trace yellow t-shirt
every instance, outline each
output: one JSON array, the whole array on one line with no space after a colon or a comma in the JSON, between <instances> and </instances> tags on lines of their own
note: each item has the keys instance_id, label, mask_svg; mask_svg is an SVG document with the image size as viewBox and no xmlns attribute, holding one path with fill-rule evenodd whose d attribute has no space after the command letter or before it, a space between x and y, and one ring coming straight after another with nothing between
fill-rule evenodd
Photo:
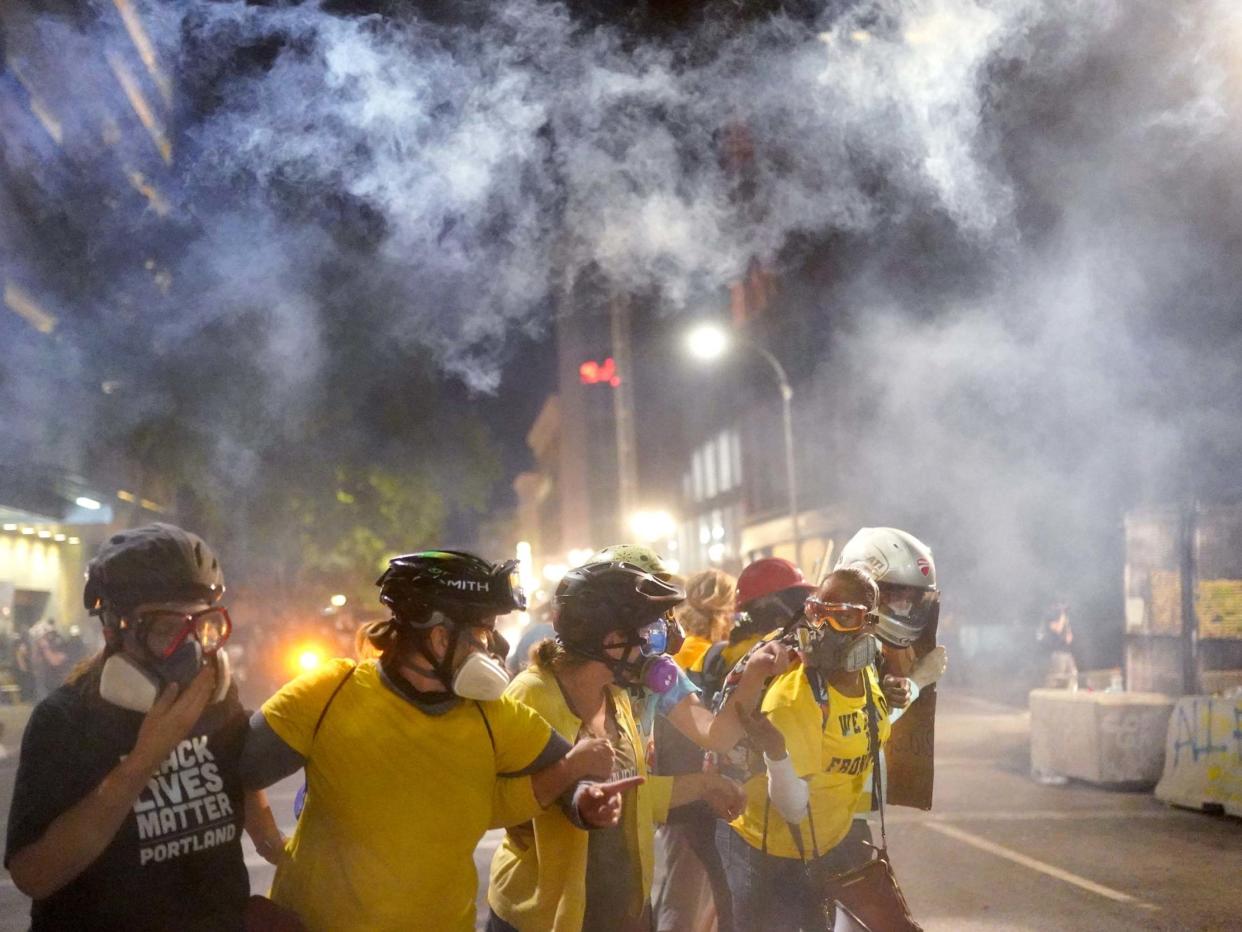
<instances>
[{"instance_id":1,"label":"yellow t-shirt","mask_svg":"<svg viewBox=\"0 0 1242 932\"><path fill-rule=\"evenodd\" d=\"M785 737L787 750L797 775L809 781L809 817L802 820L799 828L806 858L826 853L845 837L872 768L865 696L849 697L830 687L827 710L822 710L801 665L775 679L763 698L762 709ZM745 785L748 806L732 826L751 846L762 849L765 815L767 809L767 852L780 857L800 858L799 849L783 817L767 800L767 774L753 776ZM879 709L879 738L882 745L889 737L888 709L872 667L865 670Z\"/></svg>"},{"instance_id":2,"label":"yellow t-shirt","mask_svg":"<svg viewBox=\"0 0 1242 932\"><path fill-rule=\"evenodd\" d=\"M685 639L682 647L673 658L678 665L684 670L689 671L701 668L702 659L713 643L710 639L694 635L688 635Z\"/></svg>"},{"instance_id":3,"label":"yellow t-shirt","mask_svg":"<svg viewBox=\"0 0 1242 932\"><path fill-rule=\"evenodd\" d=\"M488 826L523 822L541 811L527 777L499 778L501 774L520 772L534 762L550 741L551 728L536 712L508 697L488 702L461 701L441 714L426 714L383 682L377 661L363 661L337 694L313 742L311 734L332 692L348 672L350 661L336 660L287 684L261 708L266 720L279 737L307 759L308 792L305 806L275 877L270 895L277 903L297 911L312 932L338 932L342 929L393 930L473 930L477 876L472 854Z\"/></svg>"}]
</instances>

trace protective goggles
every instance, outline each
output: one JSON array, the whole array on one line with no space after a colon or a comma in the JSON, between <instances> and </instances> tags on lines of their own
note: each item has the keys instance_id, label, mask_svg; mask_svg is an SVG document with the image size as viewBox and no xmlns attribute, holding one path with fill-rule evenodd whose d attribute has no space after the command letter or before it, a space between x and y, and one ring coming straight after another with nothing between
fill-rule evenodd
<instances>
[{"instance_id":1,"label":"protective goggles","mask_svg":"<svg viewBox=\"0 0 1242 932\"><path fill-rule=\"evenodd\" d=\"M227 609L220 607L213 607L196 612L188 613L165 610L155 610L144 612L137 616L137 634L139 642L154 656L163 659L169 658L190 636L198 641L204 653L214 653L229 639L233 627Z\"/></svg>"},{"instance_id":2,"label":"protective goggles","mask_svg":"<svg viewBox=\"0 0 1242 932\"><path fill-rule=\"evenodd\" d=\"M856 603L826 602L812 596L805 601L804 613L808 621L815 626L827 626L839 632L848 633L862 630L866 624L870 610L868 606Z\"/></svg>"},{"instance_id":3,"label":"protective goggles","mask_svg":"<svg viewBox=\"0 0 1242 932\"><path fill-rule=\"evenodd\" d=\"M636 631L637 641L641 653L645 656L655 656L666 652L670 642L670 624L667 619L662 618Z\"/></svg>"}]
</instances>

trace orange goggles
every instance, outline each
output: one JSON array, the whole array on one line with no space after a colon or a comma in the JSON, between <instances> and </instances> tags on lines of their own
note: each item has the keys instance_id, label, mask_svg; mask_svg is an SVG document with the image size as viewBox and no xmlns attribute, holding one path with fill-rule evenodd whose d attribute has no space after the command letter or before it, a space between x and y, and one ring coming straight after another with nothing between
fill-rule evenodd
<instances>
[{"instance_id":1,"label":"orange goggles","mask_svg":"<svg viewBox=\"0 0 1242 932\"><path fill-rule=\"evenodd\" d=\"M826 625L839 632L855 632L861 630L866 624L870 609L866 605L854 603L826 602L812 596L805 601L804 613L808 621L815 626Z\"/></svg>"}]
</instances>

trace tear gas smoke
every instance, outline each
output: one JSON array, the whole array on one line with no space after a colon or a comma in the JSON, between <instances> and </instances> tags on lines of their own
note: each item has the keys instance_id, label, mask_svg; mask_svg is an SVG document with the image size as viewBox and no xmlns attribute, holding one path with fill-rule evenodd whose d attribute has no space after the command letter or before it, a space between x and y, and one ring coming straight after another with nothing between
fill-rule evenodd
<instances>
[{"instance_id":1,"label":"tear gas smoke","mask_svg":"<svg viewBox=\"0 0 1242 932\"><path fill-rule=\"evenodd\" d=\"M1129 502L1214 489L1216 475L1238 460L1240 207L1237 195L1240 15L1234 4L1031 0L874 0L744 18L710 3L691 27L657 36L589 22L561 4L506 0L464 26L415 16L338 16L313 3L262 6L228 3L141 6L159 54L180 80L175 154L166 180L184 245L172 261L183 302L171 319L148 322L153 340L184 342L241 306L267 309L253 349L271 363L267 398L286 409L328 353L318 329L324 303L365 306L378 341L430 349L443 368L478 389L494 389L507 333L545 327L549 297L591 265L622 290L657 290L670 310L693 309L757 258L792 276L790 241L831 239L837 274L814 300L824 365L803 424L831 422L832 432L803 431L814 461L847 463L808 478L830 496L848 492L865 523L914 523L977 593L1021 574L1117 577L1117 565L1091 566L1084 555ZM92 29L35 19L45 49L89 44ZM53 191L40 158L21 159L6 132L10 170ZM61 56L66 86L108 85L111 77L75 72L90 55ZM86 168L114 157L103 151L79 159ZM98 218L100 232L132 219ZM6 253L22 251L6 224Z\"/></svg>"}]
</instances>

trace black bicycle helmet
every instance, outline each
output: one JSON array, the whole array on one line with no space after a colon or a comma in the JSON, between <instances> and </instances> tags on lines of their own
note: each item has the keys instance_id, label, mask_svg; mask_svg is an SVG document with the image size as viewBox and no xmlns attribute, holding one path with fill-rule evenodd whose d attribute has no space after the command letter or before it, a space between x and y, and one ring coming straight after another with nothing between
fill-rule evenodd
<instances>
[{"instance_id":1,"label":"black bicycle helmet","mask_svg":"<svg viewBox=\"0 0 1242 932\"><path fill-rule=\"evenodd\" d=\"M380 587L380 601L389 607L398 621L412 627L428 627L444 622L443 618L431 617L437 612L463 623L525 609L526 601L518 580L515 559L496 565L466 551L430 550L394 557L376 584Z\"/></svg>"},{"instance_id":2,"label":"black bicycle helmet","mask_svg":"<svg viewBox=\"0 0 1242 932\"><path fill-rule=\"evenodd\" d=\"M593 563L572 569L561 580L555 593L556 613L553 624L558 638L567 647L595 651L609 632L617 630L637 630L650 624L684 601L685 595L681 589L657 578L639 566L626 563Z\"/></svg>"},{"instance_id":3,"label":"black bicycle helmet","mask_svg":"<svg viewBox=\"0 0 1242 932\"><path fill-rule=\"evenodd\" d=\"M144 603L205 600L210 603L218 601L224 593L224 579L216 555L200 537L179 527L162 522L113 534L88 566L83 604L90 613L98 614L105 610L122 611Z\"/></svg>"}]
</instances>

